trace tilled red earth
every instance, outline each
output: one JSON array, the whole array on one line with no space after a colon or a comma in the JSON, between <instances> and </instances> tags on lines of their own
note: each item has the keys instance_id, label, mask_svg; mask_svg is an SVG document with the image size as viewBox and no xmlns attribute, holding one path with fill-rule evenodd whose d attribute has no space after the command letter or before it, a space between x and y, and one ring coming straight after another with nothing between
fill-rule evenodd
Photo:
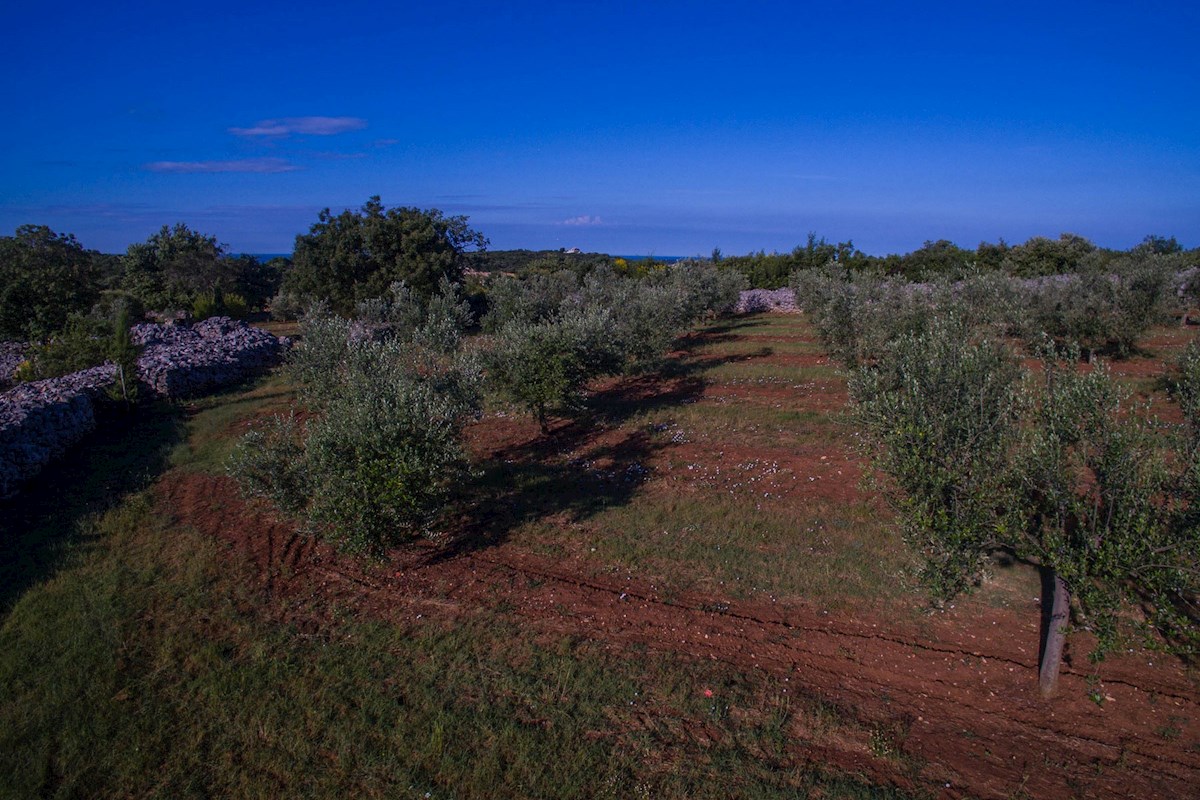
<instances>
[{"instance_id":1,"label":"tilled red earth","mask_svg":"<svg viewBox=\"0 0 1200 800\"><path fill-rule=\"evenodd\" d=\"M1011 612L972 607L969 615L946 614L921 627L855 614L828 613L794 604L731 601L714 605L711 596L659 598L652 588L630 580L587 577L581 564L541 559L507 545L446 557L430 546L398 551L386 568L339 557L333 550L244 505L228 478L175 472L161 482L161 495L180 520L224 541L253 566L262 589L277 601L282 617L304 628L324 625L320 611L336 601L364 615L409 623L419 616L444 619L469 609L503 607L541 629L588 637L620 650L638 645L691 658L719 660L738 668L787 678L801 691L851 711L862 723L901 733L903 753L921 764L914 777L856 746L843 751L827 745L803 757L901 786L936 787L947 796L1010 797L1021 789L1031 797L1193 797L1200 782L1200 729L1196 682L1169 658L1151 668L1134 657L1106 662L1102 686L1090 686L1082 670L1067 670L1055 701L1041 701L1036 691L1037 614L1022 623ZM1093 687L1102 692L1102 704L1087 698ZM808 747L803 731L797 731L797 749Z\"/></svg>"},{"instance_id":2,"label":"tilled red earth","mask_svg":"<svg viewBox=\"0 0 1200 800\"><path fill-rule=\"evenodd\" d=\"M873 781L955 797L1144 797L1183 798L1200 796L1200 682L1175 659L1140 652L1105 661L1100 683L1089 680L1085 641L1074 635L1075 658L1061 678L1058 698L1042 701L1036 687L1039 623L1036 602L1019 611L970 602L921 621L890 619L878 612L824 611L799 601L727 600L709 595L660 595L653 586L627 576L601 575L581 556L548 560L504 541L482 549L456 550L425 544L395 551L385 566L346 558L242 501L228 478L174 471L160 482L160 495L181 521L225 542L251 569L281 618L304 629L328 625L331 606L349 607L360 615L412 625L417 620L447 620L481 609L505 609L541 632L588 637L620 653L643 647L688 659L721 661L743 672L789 681L798 694L837 706L868 730L886 731L898 752L884 758L857 738L815 737L797 720L791 743L795 758L867 776ZM844 481L813 482L793 499L801 504L810 490L844 502L853 499L859 470L852 467ZM772 402L779 387L706 387L704 397ZM489 432L480 448L493 454L529 426L514 422ZM784 467L806 475L827 466L815 448ZM813 408L828 409L828 396L812 396ZM724 454L729 461L750 454Z\"/></svg>"}]
</instances>

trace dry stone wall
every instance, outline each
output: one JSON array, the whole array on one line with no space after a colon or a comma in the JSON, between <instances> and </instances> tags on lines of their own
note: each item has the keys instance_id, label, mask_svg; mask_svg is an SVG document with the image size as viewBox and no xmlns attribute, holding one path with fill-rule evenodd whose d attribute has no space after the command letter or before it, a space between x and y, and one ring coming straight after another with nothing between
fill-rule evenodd
<instances>
[{"instance_id":1,"label":"dry stone wall","mask_svg":"<svg viewBox=\"0 0 1200 800\"><path fill-rule=\"evenodd\" d=\"M213 317L190 326L147 324L136 325L131 330L131 339L145 348L138 362L140 381L155 393L170 398L187 397L237 382L268 369L278 363L290 342L226 317Z\"/></svg>"},{"instance_id":2,"label":"dry stone wall","mask_svg":"<svg viewBox=\"0 0 1200 800\"><path fill-rule=\"evenodd\" d=\"M189 326L145 324L134 326L130 333L134 341L145 346L138 362L139 379L143 389L168 398L186 397L233 383L276 365L290 342L228 318L214 318ZM111 363L62 377L22 384L0 394L0 499L13 495L21 483L96 428L96 402L117 379L117 368Z\"/></svg>"},{"instance_id":3,"label":"dry stone wall","mask_svg":"<svg viewBox=\"0 0 1200 800\"><path fill-rule=\"evenodd\" d=\"M754 289L742 291L738 301L734 308L734 313L750 313L770 311L793 313L798 312L794 290L788 286L774 290Z\"/></svg>"},{"instance_id":4,"label":"dry stone wall","mask_svg":"<svg viewBox=\"0 0 1200 800\"><path fill-rule=\"evenodd\" d=\"M7 390L14 384L13 377L28 351L28 345L21 342L11 342L5 341L0 343L0 392Z\"/></svg>"},{"instance_id":5,"label":"dry stone wall","mask_svg":"<svg viewBox=\"0 0 1200 800\"><path fill-rule=\"evenodd\" d=\"M115 381L116 366L107 364L62 377L22 384L0 396L0 498L6 498L14 494L18 485L36 473L53 459L59 456L96 427L95 398Z\"/></svg>"}]
</instances>

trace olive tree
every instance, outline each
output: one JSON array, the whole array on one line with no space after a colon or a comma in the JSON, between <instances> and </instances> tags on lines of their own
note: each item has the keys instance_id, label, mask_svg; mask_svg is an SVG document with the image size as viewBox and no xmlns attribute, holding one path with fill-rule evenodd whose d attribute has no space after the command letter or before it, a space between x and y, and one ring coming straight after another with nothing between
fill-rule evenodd
<instances>
[{"instance_id":1,"label":"olive tree","mask_svg":"<svg viewBox=\"0 0 1200 800\"><path fill-rule=\"evenodd\" d=\"M467 457L460 438L464 424L479 408L480 370L473 356L458 348L462 306L453 287L446 287L440 296L427 304L417 324L387 329L379 339L365 334L350 321L329 315L312 314L302 323L302 343L291 355L290 369L300 388L301 399L313 415L304 423L293 416L277 419L245 437L229 466L245 494L266 499L285 513L306 519L310 527L349 551L381 554L388 546L431 531L454 485L467 469ZM397 288L395 304L407 303L403 287Z\"/></svg>"},{"instance_id":2,"label":"olive tree","mask_svg":"<svg viewBox=\"0 0 1200 800\"><path fill-rule=\"evenodd\" d=\"M1131 605L1148 609L1145 626L1165 635L1169 647L1195 647L1200 533L1193 501L1200 486L1195 423L1190 436L1162 438L1142 416L1122 408L1127 399L1098 362L1089 372L1078 372L1078 349L1062 354L1050 341L1043 348L1040 378L1022 373L1011 354L989 339L975 340L962 326L936 321L925 332L899 337L881 358L856 370L850 385L857 421L867 433L874 462L907 540L918 557L920 575L937 600L947 600L981 581L989 553L1004 548L1046 571L1054 588L1039 681L1044 696L1055 693L1073 597L1078 620L1098 637L1092 657L1098 660L1124 639L1123 612ZM1200 369L1184 359L1179 394L1187 419L1196 416L1189 408Z\"/></svg>"}]
</instances>

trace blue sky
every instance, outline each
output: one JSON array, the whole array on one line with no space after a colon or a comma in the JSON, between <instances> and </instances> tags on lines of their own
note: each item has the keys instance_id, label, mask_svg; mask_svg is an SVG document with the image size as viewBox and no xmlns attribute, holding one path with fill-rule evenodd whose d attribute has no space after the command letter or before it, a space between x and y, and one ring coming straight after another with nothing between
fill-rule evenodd
<instances>
[{"instance_id":1,"label":"blue sky","mask_svg":"<svg viewBox=\"0 0 1200 800\"><path fill-rule=\"evenodd\" d=\"M876 254L911 251L927 239L947 238L964 246L1073 231L1106 246L1127 248L1153 232L1200 247L1200 8L1194 3L937 3L797 2L311 3L25 3L9 9L0 36L0 84L8 113L0 131L0 235L32 222L75 234L85 246L116 253L176 220L218 238L236 252L287 252L324 207L356 207L377 193L386 205L410 205L467 215L497 249L574 247L624 254L690 255L791 249L811 231Z\"/></svg>"}]
</instances>

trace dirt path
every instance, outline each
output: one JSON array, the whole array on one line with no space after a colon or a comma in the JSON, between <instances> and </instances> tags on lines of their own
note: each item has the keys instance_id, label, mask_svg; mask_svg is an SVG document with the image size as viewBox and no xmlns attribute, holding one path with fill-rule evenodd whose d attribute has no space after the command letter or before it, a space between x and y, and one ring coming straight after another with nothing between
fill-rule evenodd
<instances>
[{"instance_id":1,"label":"dirt path","mask_svg":"<svg viewBox=\"0 0 1200 800\"><path fill-rule=\"evenodd\" d=\"M934 788L943 796L1006 797L1194 797L1200 784L1200 712L1197 686L1175 662L1149 667L1132 657L1106 662L1102 686L1089 686L1084 669L1067 669L1058 699L1042 703L1036 693L1037 615L971 606L917 624L769 602L714 602L712 597L661 596L654 587L620 575L594 579L581 561L546 561L509 545L449 556L429 545L397 551L387 567L351 561L241 502L231 481L222 477L174 472L160 482L161 496L181 521L225 542L251 566L259 587L276 601L282 618L303 628L320 628L332 603L349 606L360 614L410 624L419 619L448 619L479 608L504 608L542 631L588 637L622 652L636 645L695 659L712 659L789 681L800 695L834 705L880 736L871 750L860 741L828 742L794 729L795 757L865 774L874 780L905 787ZM1100 704L1087 699L1091 690L1100 691Z\"/></svg>"}]
</instances>

